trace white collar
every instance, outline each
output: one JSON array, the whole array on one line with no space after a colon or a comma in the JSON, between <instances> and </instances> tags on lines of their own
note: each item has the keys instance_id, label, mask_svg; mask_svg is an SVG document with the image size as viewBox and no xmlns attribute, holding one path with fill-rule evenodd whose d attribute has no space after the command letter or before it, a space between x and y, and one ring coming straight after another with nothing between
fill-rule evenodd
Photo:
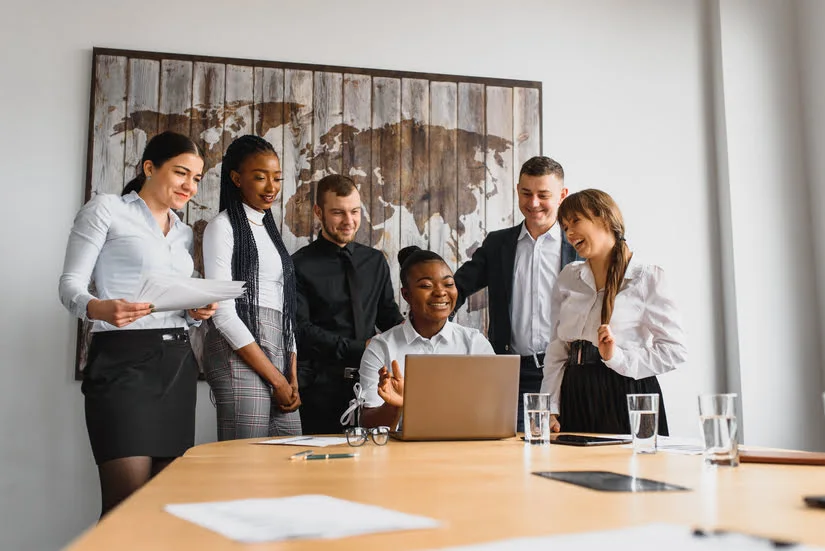
<instances>
[{"instance_id":1,"label":"white collar","mask_svg":"<svg viewBox=\"0 0 825 551\"><path fill-rule=\"evenodd\" d=\"M561 238L560 224L556 221L549 230L539 236L538 239L533 239L526 227L526 222L522 222L522 226L518 239L518 242L526 236L530 238L531 240L536 241L543 239L548 239L554 241L559 241Z\"/></svg>"},{"instance_id":2,"label":"white collar","mask_svg":"<svg viewBox=\"0 0 825 551\"><path fill-rule=\"evenodd\" d=\"M252 222L258 225L263 225L263 220L266 212L261 212L251 207L245 203L242 203L245 213L246 217Z\"/></svg>"},{"instance_id":3,"label":"white collar","mask_svg":"<svg viewBox=\"0 0 825 551\"><path fill-rule=\"evenodd\" d=\"M139 195L137 191L133 191L128 194L121 197L122 201L127 204L132 203L138 201L142 202L144 207L149 211L149 207L145 202ZM171 221L172 225L185 224L179 216L175 210L169 209L169 217Z\"/></svg>"},{"instance_id":4,"label":"white collar","mask_svg":"<svg viewBox=\"0 0 825 551\"><path fill-rule=\"evenodd\" d=\"M454 331L454 323L448 320L442 329L430 339L427 339L422 336L415 330L411 321L406 319L402 324L402 330L407 344L409 345L417 339L436 341L437 338L445 342L448 342Z\"/></svg>"},{"instance_id":5,"label":"white collar","mask_svg":"<svg viewBox=\"0 0 825 551\"><path fill-rule=\"evenodd\" d=\"M628 263L623 279L630 280L637 278L644 271L644 264L637 260L637 255L634 253ZM581 262L581 268L579 271L579 278L594 289L596 288L594 275L588 261Z\"/></svg>"}]
</instances>

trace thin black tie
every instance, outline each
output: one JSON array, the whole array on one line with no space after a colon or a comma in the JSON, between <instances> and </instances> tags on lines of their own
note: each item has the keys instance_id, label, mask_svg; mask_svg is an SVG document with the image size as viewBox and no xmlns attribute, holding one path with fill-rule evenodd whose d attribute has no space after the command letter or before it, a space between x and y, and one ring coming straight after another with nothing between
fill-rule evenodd
<instances>
[{"instance_id":1,"label":"thin black tie","mask_svg":"<svg viewBox=\"0 0 825 551\"><path fill-rule=\"evenodd\" d=\"M366 340L366 335L364 328L364 318L360 295L358 290L356 273L351 254L346 248L342 248L339 252L344 268L351 301L353 316L353 322L356 340Z\"/></svg>"}]
</instances>

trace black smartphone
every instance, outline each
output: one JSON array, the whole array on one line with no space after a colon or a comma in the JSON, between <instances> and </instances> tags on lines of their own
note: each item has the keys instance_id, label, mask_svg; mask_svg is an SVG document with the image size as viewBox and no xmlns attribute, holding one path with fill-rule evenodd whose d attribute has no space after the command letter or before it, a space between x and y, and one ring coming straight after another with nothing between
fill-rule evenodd
<instances>
[{"instance_id":1,"label":"black smartphone","mask_svg":"<svg viewBox=\"0 0 825 551\"><path fill-rule=\"evenodd\" d=\"M825 508L825 495L821 496L805 496L804 499L805 503L810 507L819 508Z\"/></svg>"},{"instance_id":2,"label":"black smartphone","mask_svg":"<svg viewBox=\"0 0 825 551\"><path fill-rule=\"evenodd\" d=\"M551 439L551 443L556 444L578 446L590 446L628 444L633 440L620 438L602 437L562 434L560 434Z\"/></svg>"}]
</instances>

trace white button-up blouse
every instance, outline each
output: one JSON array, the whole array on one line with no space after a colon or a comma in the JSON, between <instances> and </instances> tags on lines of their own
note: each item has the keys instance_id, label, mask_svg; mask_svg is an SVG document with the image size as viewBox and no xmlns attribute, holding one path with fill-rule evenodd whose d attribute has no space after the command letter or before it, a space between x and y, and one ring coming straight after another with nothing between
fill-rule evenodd
<instances>
[{"instance_id":1,"label":"white button-up blouse","mask_svg":"<svg viewBox=\"0 0 825 551\"><path fill-rule=\"evenodd\" d=\"M87 303L94 298L135 300L142 274L153 274L192 277L194 269L192 256L193 232L173 211L169 210L170 230L165 236L145 202L135 191L122 197L112 194L101 194L94 197L78 212L69 236L63 271L59 283L59 295L64 306L78 318L87 319ZM120 328L100 320L94 320L92 332L119 330L185 328L189 325L185 311L178 311L153 313ZM95 295L89 293L89 283L94 281Z\"/></svg>"},{"instance_id":2,"label":"white button-up blouse","mask_svg":"<svg viewBox=\"0 0 825 551\"><path fill-rule=\"evenodd\" d=\"M658 266L639 262L634 255L629 262L621 288L616 297L613 313L609 324L616 343L614 356L604 364L623 376L639 379L666 373L687 360L687 350L677 308L667 288L663 270ZM578 340L588 341L597 346L604 290L597 290L594 277L588 263L579 261L569 264L562 270L553 292L554 332L546 352L542 392L551 393L551 412L559 413L560 390L571 342Z\"/></svg>"}]
</instances>

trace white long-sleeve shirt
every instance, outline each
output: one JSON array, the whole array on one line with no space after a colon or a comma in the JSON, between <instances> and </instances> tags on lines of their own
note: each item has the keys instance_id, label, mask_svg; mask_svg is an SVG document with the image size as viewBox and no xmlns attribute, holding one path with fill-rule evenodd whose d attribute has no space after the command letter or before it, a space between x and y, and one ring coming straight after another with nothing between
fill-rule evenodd
<instances>
[{"instance_id":1,"label":"white long-sleeve shirt","mask_svg":"<svg viewBox=\"0 0 825 551\"><path fill-rule=\"evenodd\" d=\"M510 308L510 315L512 331L511 345L514 352L523 356L543 353L550 342L552 326L552 318L555 312L552 308L551 294L561 268L561 251L562 237L559 223L556 223L546 232L534 240L523 223L517 243L513 274L513 293Z\"/></svg>"},{"instance_id":2,"label":"white long-sleeve shirt","mask_svg":"<svg viewBox=\"0 0 825 551\"><path fill-rule=\"evenodd\" d=\"M406 321L372 338L362 357L359 373L366 407L380 407L384 402L378 393L379 371L384 365L390 370L393 359L397 361L402 374L404 373L406 354L444 354L491 355L495 353L490 343L478 330L447 321L439 333L428 339L417 333L411 322Z\"/></svg>"},{"instance_id":3,"label":"white long-sleeve shirt","mask_svg":"<svg viewBox=\"0 0 825 551\"><path fill-rule=\"evenodd\" d=\"M101 194L94 197L78 212L70 233L59 288L60 301L74 316L87 320L87 304L94 298L135 300L142 274L170 275L188 277L193 276L194 266L191 254L193 246L193 232L173 211L169 209L170 229L165 236L145 202L135 191L123 197L112 194ZM181 311L152 313L120 328L100 320L94 320L92 332L119 330L185 328L189 325L185 312ZM96 296L89 293L89 283L94 280Z\"/></svg>"},{"instance_id":4,"label":"white long-sleeve shirt","mask_svg":"<svg viewBox=\"0 0 825 551\"><path fill-rule=\"evenodd\" d=\"M606 366L620 374L637 380L671 371L687 360L687 349L678 311L666 285L664 271L658 266L638 262L634 254L630 261L621 288L616 297L613 313L609 324L615 340L614 357L604 362ZM557 312L554 324L553 338L546 352L542 392L551 393L551 412L559 413L560 389L571 342L578 340L588 341L597 346L604 290L597 290L593 274L587 262L573 262L562 270L553 292L553 312Z\"/></svg>"},{"instance_id":5,"label":"white long-sleeve shirt","mask_svg":"<svg viewBox=\"0 0 825 551\"><path fill-rule=\"evenodd\" d=\"M244 204L243 205L258 253L258 306L274 309L283 312L284 277L282 261L276 247L263 224L264 214ZM208 224L204 232L203 243L204 271L206 279L232 280L232 259L234 248L234 234L227 212L223 211ZM238 315L235 306L235 300L229 300L221 303L212 319L217 329L235 351L253 342L255 338ZM294 343L291 349L295 350Z\"/></svg>"}]
</instances>

